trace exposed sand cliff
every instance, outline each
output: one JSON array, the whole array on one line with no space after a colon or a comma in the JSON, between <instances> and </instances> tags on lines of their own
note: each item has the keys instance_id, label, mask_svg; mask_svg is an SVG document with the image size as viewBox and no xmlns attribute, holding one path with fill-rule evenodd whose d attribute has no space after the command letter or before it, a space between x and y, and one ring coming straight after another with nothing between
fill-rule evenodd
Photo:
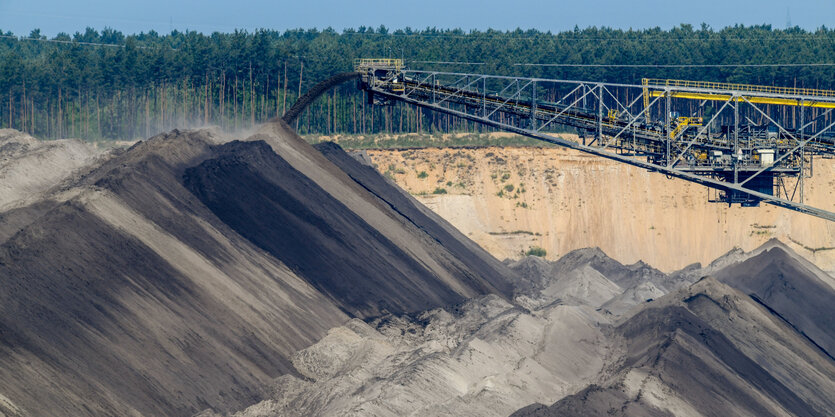
<instances>
[{"instance_id":1,"label":"exposed sand cliff","mask_svg":"<svg viewBox=\"0 0 835 417\"><path fill-rule=\"evenodd\" d=\"M705 187L600 158L561 148L491 148L472 149L434 149L367 151L374 164L385 174L498 258L518 258L531 247L538 246L547 250L547 259L555 259L573 249L596 246L624 264L642 260L664 271L676 270L696 261L705 264L736 247L749 251L775 236L825 271L835 271L835 223L765 204L753 209L708 202L708 191ZM835 159L815 159L813 176L805 186L806 201L814 206L835 212Z\"/></svg>"}]
</instances>

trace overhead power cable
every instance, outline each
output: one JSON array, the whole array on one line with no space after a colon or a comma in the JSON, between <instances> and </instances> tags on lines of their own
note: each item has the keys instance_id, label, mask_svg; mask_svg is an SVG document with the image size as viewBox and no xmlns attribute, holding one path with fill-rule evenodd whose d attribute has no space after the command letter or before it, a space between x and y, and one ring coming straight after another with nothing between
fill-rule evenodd
<instances>
[{"instance_id":1,"label":"overhead power cable","mask_svg":"<svg viewBox=\"0 0 835 417\"><path fill-rule=\"evenodd\" d=\"M740 64L555 64L533 63L517 63L513 66L559 67L601 67L624 68L718 68L729 67L733 68L744 67L822 67L835 66L835 63L794 63Z\"/></svg>"},{"instance_id":2,"label":"overhead power cable","mask_svg":"<svg viewBox=\"0 0 835 417\"><path fill-rule=\"evenodd\" d=\"M508 39L565 42L680 42L684 41L691 42L753 42L776 41L780 42L787 41L824 41L835 42L835 37L813 33L798 35L738 38L712 35L708 37L695 37L685 38L636 36L638 37L568 37L560 33L553 34L549 33L541 33L532 35L512 33L488 33L484 32L467 34L439 33L386 33L388 34L365 32L332 33L337 36L355 36L405 38L436 38L504 40ZM0 35L0 38L5 38L26 41L33 41L123 48L124 44L114 44L60 40L56 39L33 38L22 36ZM329 33L320 31L319 35L324 35Z\"/></svg>"},{"instance_id":3,"label":"overhead power cable","mask_svg":"<svg viewBox=\"0 0 835 417\"><path fill-rule=\"evenodd\" d=\"M578 37L564 36L565 32L549 33L545 32L534 34L502 33L477 32L471 33L388 33L356 32L344 32L340 33L332 33L335 35L402 38L448 38L471 39L506 39L539 40L570 41L574 42L593 41L620 42L636 42L653 41L676 42L686 41L705 42L718 42L737 41L750 42L798 40L796 41L822 40L835 41L828 33L823 35L815 33L811 33L800 35L778 35L767 37L732 37L722 36L719 32L714 32L705 37L688 37L684 38L652 36L643 36L639 34L634 37Z\"/></svg>"},{"instance_id":4,"label":"overhead power cable","mask_svg":"<svg viewBox=\"0 0 835 417\"><path fill-rule=\"evenodd\" d=\"M514 63L513 66L543 67L614 68L751 68L774 67L834 67L835 63L777 63L755 64L580 64L558 63ZM93 46L119 48L125 48L126 44L117 44L41 38L7 35L0 35L1 39L11 39L19 41L31 41L75 45ZM411 63L443 65L470 65L477 66L491 64L484 62L437 61L407 61ZM562 40L613 40L608 38L567 38ZM302 60L320 60L317 58L295 55L287 55L290 57ZM351 35L355 34L386 35L380 34L349 32L344 34ZM725 39L728 40L758 40L754 38ZM402 34L397 36L416 36L422 34ZM148 49L152 46L135 46L139 49ZM497 33L496 37L505 36ZM467 34L460 37L469 37ZM177 50L175 47L170 49ZM662 40L665 38L657 38Z\"/></svg>"},{"instance_id":5,"label":"overhead power cable","mask_svg":"<svg viewBox=\"0 0 835 417\"><path fill-rule=\"evenodd\" d=\"M597 67L602 68L719 68L728 67L732 68L747 67L830 67L835 66L835 63L776 63L754 64L582 64L560 63L513 63L512 66L547 67L589 67L593 68ZM410 63L448 65L487 65L492 63L480 62L436 61L416 61L406 60ZM491 64L502 64L500 61Z\"/></svg>"},{"instance_id":6,"label":"overhead power cable","mask_svg":"<svg viewBox=\"0 0 835 417\"><path fill-rule=\"evenodd\" d=\"M484 62L465 62L443 61L417 61L407 60L407 62L412 63L436 64L451 65L488 65Z\"/></svg>"},{"instance_id":7,"label":"overhead power cable","mask_svg":"<svg viewBox=\"0 0 835 417\"><path fill-rule=\"evenodd\" d=\"M22 41L29 41L53 43L75 45L109 47L118 48L125 48L126 44L114 44L102 43L88 42L73 40L50 39L44 38L36 38L20 36L4 35L0 35L0 38L11 39ZM145 46L135 46L139 49L146 49L151 47Z\"/></svg>"}]
</instances>

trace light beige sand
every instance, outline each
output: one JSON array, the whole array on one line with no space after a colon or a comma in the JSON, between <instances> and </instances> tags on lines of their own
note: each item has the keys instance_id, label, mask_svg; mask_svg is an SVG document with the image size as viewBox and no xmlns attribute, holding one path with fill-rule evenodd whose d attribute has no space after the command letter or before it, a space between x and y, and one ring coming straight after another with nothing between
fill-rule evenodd
<instances>
[{"instance_id":1,"label":"light beige sand","mask_svg":"<svg viewBox=\"0 0 835 417\"><path fill-rule=\"evenodd\" d=\"M90 145L75 139L65 139L50 141L41 141L19 131L11 129L0 129L0 212L38 199L43 192L57 184L76 170L94 161L102 151Z\"/></svg>"},{"instance_id":2,"label":"light beige sand","mask_svg":"<svg viewBox=\"0 0 835 417\"><path fill-rule=\"evenodd\" d=\"M484 148L480 149L433 149L394 151L367 151L377 168L498 258L518 258L533 245L546 248L548 259L555 259L573 249L598 246L618 261L628 264L642 260L664 271L677 270L693 262L707 263L736 247L751 251L773 237L779 238L800 254L831 274L835 269L835 223L765 204L753 209L707 202L708 190L702 186L648 172L637 168L570 150L554 148ZM808 204L835 212L835 160L815 159L814 177L806 182L806 195ZM447 194L433 194L439 187ZM426 178L418 177L420 172L426 172Z\"/></svg>"}]
</instances>

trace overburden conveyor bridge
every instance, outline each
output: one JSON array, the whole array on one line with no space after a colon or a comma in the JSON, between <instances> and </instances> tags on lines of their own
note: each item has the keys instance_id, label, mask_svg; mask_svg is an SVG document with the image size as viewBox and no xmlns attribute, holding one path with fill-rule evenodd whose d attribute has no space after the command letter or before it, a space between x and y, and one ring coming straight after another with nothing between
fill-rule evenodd
<instances>
[{"instance_id":1,"label":"overburden conveyor bridge","mask_svg":"<svg viewBox=\"0 0 835 417\"><path fill-rule=\"evenodd\" d=\"M764 202L835 221L835 213L804 203L803 182L813 174L815 164L835 157L835 116L835 91L811 89L676 80L644 79L639 85L479 74L408 70L400 59L362 59L356 61L353 76L359 78L358 86L367 93L369 102L382 105L399 101L459 117L532 138L563 146L707 186L709 201L754 206ZM560 137L567 131L577 132L581 140L573 141Z\"/></svg>"}]
</instances>

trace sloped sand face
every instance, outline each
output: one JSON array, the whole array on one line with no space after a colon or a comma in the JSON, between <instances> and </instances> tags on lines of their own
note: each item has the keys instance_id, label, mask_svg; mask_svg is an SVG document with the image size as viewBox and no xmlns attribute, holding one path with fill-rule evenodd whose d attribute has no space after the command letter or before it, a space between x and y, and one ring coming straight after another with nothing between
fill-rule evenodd
<instances>
[{"instance_id":1,"label":"sloped sand face","mask_svg":"<svg viewBox=\"0 0 835 417\"><path fill-rule=\"evenodd\" d=\"M736 247L749 251L776 237L826 271L835 272L835 223L770 205L752 208L709 203L705 187L622 164L570 150L555 148L490 148L475 149L423 149L392 151L366 151L378 169L499 259L519 259L532 245L546 249L548 258L554 260L577 248L598 247L620 262L631 264L640 260L669 273L696 262L706 264ZM814 176L806 181L805 201L813 206L835 212L835 159L814 160Z\"/></svg>"},{"instance_id":2,"label":"sloped sand face","mask_svg":"<svg viewBox=\"0 0 835 417\"><path fill-rule=\"evenodd\" d=\"M784 244L774 241L751 253L733 252L702 270L691 269L667 275L644 264L622 265L595 248L575 251L552 263L532 256L509 264L520 276L513 304L491 296L479 297L461 305L407 316L393 315L366 322L355 321L331 330L325 338L293 356L293 365L304 378L285 376L275 382L270 398L235 415L240 416L442 416L446 415L489 416L627 415L632 416L769 415L824 415L834 404L831 398L835 363L826 351L828 336L809 326L808 319L824 327L818 305L794 304L761 302L732 287L747 264L781 263L781 270L771 275L760 274L762 287L788 287L796 299L815 291L831 299L835 292L818 278L821 271L803 264ZM714 272L730 285L703 275Z\"/></svg>"},{"instance_id":3,"label":"sloped sand face","mask_svg":"<svg viewBox=\"0 0 835 417\"><path fill-rule=\"evenodd\" d=\"M623 353L594 384L549 406L538 404L520 410L513 416L576 416L613 414L626 416L777 415L826 415L835 404L827 391L834 388L835 363L832 359L826 328L830 322L819 318L831 315L828 307L816 303L821 297L830 300L835 296L827 276L775 239L749 253L733 251L704 269L682 271L669 275L673 282L687 282L704 275L716 275L719 279L708 276L692 284L684 284L667 295L635 305L616 321L609 334L624 347ZM637 283L636 290L650 282Z\"/></svg>"},{"instance_id":4,"label":"sloped sand face","mask_svg":"<svg viewBox=\"0 0 835 417\"><path fill-rule=\"evenodd\" d=\"M427 217L412 219L391 208L386 194L372 194L281 124L248 141L229 141L208 130L169 132L81 166L71 173L69 161L62 173L36 184L20 183L43 194L34 201L9 197L15 207L0 214L0 412L9 415L191 415L207 409L228 413L263 399L265 387L275 378L295 371L290 357L351 318L407 313L465 301L469 297L491 294L507 299L513 272L475 246L460 246L451 252L438 242L446 239ZM8 151L24 160L30 156L17 147ZM33 141L25 145L31 150L45 146ZM58 150L50 161L61 161ZM279 148L288 160L272 151Z\"/></svg>"},{"instance_id":5,"label":"sloped sand face","mask_svg":"<svg viewBox=\"0 0 835 417\"><path fill-rule=\"evenodd\" d=\"M78 140L68 139L49 141L41 141L14 129L0 129L0 210L5 211L13 207L36 201L40 198L43 192L57 184L75 171L93 162L102 152L93 147Z\"/></svg>"},{"instance_id":6,"label":"sloped sand face","mask_svg":"<svg viewBox=\"0 0 835 417\"><path fill-rule=\"evenodd\" d=\"M258 248L231 232L179 184L178 167L206 156L214 138L199 132L159 136L95 167L57 195L73 190L72 198L44 200L35 214L2 244L0 274L3 291L0 391L27 415L186 415L210 406L223 409L258 398L259 385L289 369L288 355L324 334L325 330L347 319L337 306L278 261L265 256Z\"/></svg>"},{"instance_id":7,"label":"sloped sand face","mask_svg":"<svg viewBox=\"0 0 835 417\"><path fill-rule=\"evenodd\" d=\"M517 412L514 416L575 416L611 414L626 416L667 415L684 416L721 415L793 415L816 416L828 414L835 404L829 392L834 388L835 363L827 355L784 322L778 320L764 307L745 295L711 278L706 278L689 287L669 295L642 309L614 328L614 333L625 340L628 348L615 373L600 383L593 385L550 406L533 405Z\"/></svg>"},{"instance_id":8,"label":"sloped sand face","mask_svg":"<svg viewBox=\"0 0 835 417\"><path fill-rule=\"evenodd\" d=\"M453 313L442 310L430 311L414 319L394 318L364 323L355 323L333 330L319 343L297 354L294 363L308 381L287 377L276 385L276 398L250 408L239 415L250 416L362 415L373 416L418 415L440 416L447 415L483 416L506 415L529 403L552 401L584 385L600 372L609 348L597 325L602 318L591 309L571 306L554 306L530 315L494 298L488 297L468 302Z\"/></svg>"}]
</instances>

